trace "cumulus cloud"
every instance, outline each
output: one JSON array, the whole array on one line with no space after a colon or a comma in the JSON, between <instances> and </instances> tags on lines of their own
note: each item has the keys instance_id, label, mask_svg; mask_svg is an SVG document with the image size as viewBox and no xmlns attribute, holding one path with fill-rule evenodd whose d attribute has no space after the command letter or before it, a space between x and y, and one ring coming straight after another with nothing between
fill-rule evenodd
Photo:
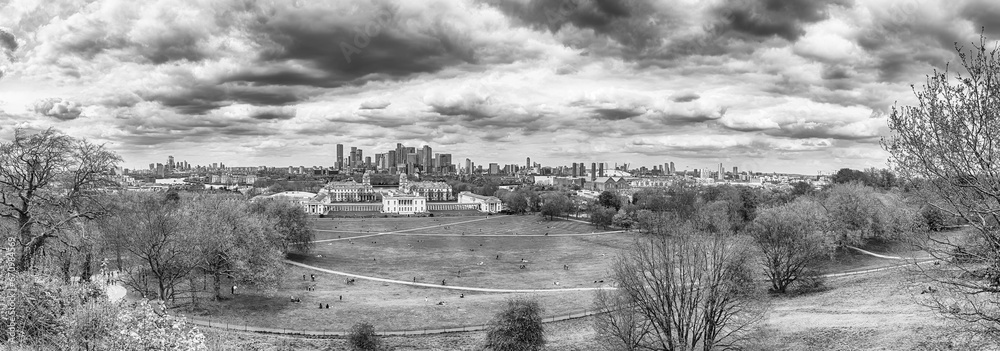
<instances>
[{"instance_id":1,"label":"cumulus cloud","mask_svg":"<svg viewBox=\"0 0 1000 351\"><path fill-rule=\"evenodd\" d=\"M921 84L926 73L956 59L954 44L974 41L983 25L990 42L1000 34L997 5L987 0L934 1L770 0L528 0L328 1L276 2L233 0L179 2L168 0L140 2L55 0L10 2L0 5L0 22L12 24L0 32L0 100L8 117L40 128L84 116L94 135L128 150L168 144L206 152L227 147L262 156L307 151L332 139L379 151L397 142L440 144L480 157L506 157L499 147L562 163L565 157L600 154L624 160L672 157L711 158L726 155L785 158L805 154L816 160L848 159L880 148L873 142L886 131L883 113L893 102L912 103L911 83ZM73 101L47 98L67 95L69 90ZM260 136L275 141L263 146Z\"/></svg>"},{"instance_id":2,"label":"cumulus cloud","mask_svg":"<svg viewBox=\"0 0 1000 351\"><path fill-rule=\"evenodd\" d=\"M73 120L80 116L82 112L82 106L78 103L60 98L47 98L49 99L38 100L33 106L34 111L42 115L55 118L61 120Z\"/></svg>"}]
</instances>

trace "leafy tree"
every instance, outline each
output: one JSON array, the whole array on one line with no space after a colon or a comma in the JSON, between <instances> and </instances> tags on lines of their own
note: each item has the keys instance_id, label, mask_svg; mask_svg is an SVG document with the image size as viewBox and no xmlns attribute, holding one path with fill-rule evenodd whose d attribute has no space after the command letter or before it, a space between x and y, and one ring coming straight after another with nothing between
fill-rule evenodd
<instances>
[{"instance_id":1,"label":"leafy tree","mask_svg":"<svg viewBox=\"0 0 1000 351\"><path fill-rule=\"evenodd\" d=\"M749 231L761 253L760 259L771 285L771 292L785 293L788 287L802 278L817 275L818 264L831 251L825 240L826 222L826 212L817 202L803 198L795 202L777 207L763 209L758 215L751 226Z\"/></svg>"},{"instance_id":2,"label":"leafy tree","mask_svg":"<svg viewBox=\"0 0 1000 351\"><path fill-rule=\"evenodd\" d=\"M628 212L625 208L622 208L613 216L612 220L612 224L617 227L622 228L627 230L633 227L636 221L633 215Z\"/></svg>"},{"instance_id":3,"label":"leafy tree","mask_svg":"<svg viewBox=\"0 0 1000 351\"><path fill-rule=\"evenodd\" d=\"M500 198L506 206L510 212L520 214L528 211L529 207L529 200L522 191L516 190L514 191L508 191L501 194Z\"/></svg>"},{"instance_id":4,"label":"leafy tree","mask_svg":"<svg viewBox=\"0 0 1000 351\"><path fill-rule=\"evenodd\" d=\"M1000 194L1000 150L996 141L1000 132L996 107L1000 99L1000 51L989 48L984 35L968 52L956 46L964 71L951 76L947 69L943 72L934 71L921 88L914 88L917 104L912 106L893 107L888 124L893 136L882 140L882 145L891 155L890 160L909 177L924 179L922 187L933 194L932 205L953 216L968 222L973 231L970 245L954 242L939 242L923 248L934 257L949 260L951 264L925 268L924 273L942 293L928 297L931 306L947 316L985 327L990 334L1000 334L1000 306L995 302L1000 290Z\"/></svg>"},{"instance_id":5,"label":"leafy tree","mask_svg":"<svg viewBox=\"0 0 1000 351\"><path fill-rule=\"evenodd\" d=\"M548 216L551 220L558 216L562 216L569 212L573 206L568 197L560 193L549 193L542 196L541 215Z\"/></svg>"},{"instance_id":6,"label":"leafy tree","mask_svg":"<svg viewBox=\"0 0 1000 351\"><path fill-rule=\"evenodd\" d=\"M258 199L250 202L250 213L261 214L270 219L274 226L274 230L278 232L282 238L281 243L281 250L286 255L292 252L304 254L311 250L314 233L309 225L309 218L301 206L298 206L291 202L274 199Z\"/></svg>"},{"instance_id":7,"label":"leafy tree","mask_svg":"<svg viewBox=\"0 0 1000 351\"><path fill-rule=\"evenodd\" d=\"M350 333L348 336L348 342L352 349L358 351L377 351L383 349L382 341L375 332L374 328L370 323L364 322L360 322L353 325Z\"/></svg>"},{"instance_id":8,"label":"leafy tree","mask_svg":"<svg viewBox=\"0 0 1000 351\"><path fill-rule=\"evenodd\" d=\"M813 192L813 187L809 183L802 181L798 181L793 184L792 195L797 196L807 195Z\"/></svg>"},{"instance_id":9,"label":"leafy tree","mask_svg":"<svg viewBox=\"0 0 1000 351\"><path fill-rule=\"evenodd\" d=\"M613 223L613 219L616 213L616 210L612 208L599 205L591 206L590 215L590 219L591 223L595 225L595 227L602 227L606 229L609 225L610 227Z\"/></svg>"},{"instance_id":10,"label":"leafy tree","mask_svg":"<svg viewBox=\"0 0 1000 351\"><path fill-rule=\"evenodd\" d=\"M918 214L896 195L877 193L873 188L865 186L859 183L837 184L826 192L822 203L826 210L831 222L832 233L836 236L835 241L839 246L863 244L867 240L875 239L884 240L901 238L905 234L910 233L918 228Z\"/></svg>"},{"instance_id":11,"label":"leafy tree","mask_svg":"<svg viewBox=\"0 0 1000 351\"><path fill-rule=\"evenodd\" d=\"M537 301L520 298L508 299L503 310L496 314L489 324L486 337L486 349L495 351L534 350L541 350L545 344L544 328L541 317L542 311L541 307Z\"/></svg>"},{"instance_id":12,"label":"leafy tree","mask_svg":"<svg viewBox=\"0 0 1000 351\"><path fill-rule=\"evenodd\" d=\"M859 183L865 184L870 183L870 181L865 173L865 172L848 168L841 168L838 172L831 176L831 181L836 184Z\"/></svg>"},{"instance_id":13,"label":"leafy tree","mask_svg":"<svg viewBox=\"0 0 1000 351\"><path fill-rule=\"evenodd\" d=\"M116 184L105 177L106 173L121 161L119 156L99 145L80 139L75 139L52 129L35 133L20 128L15 130L12 142L0 144L0 218L11 220L17 225L16 239L17 247L15 267L16 271L25 271L32 267L32 261L46 244L64 230L72 226L75 220L95 218L104 211L96 202L99 193L93 190Z\"/></svg>"},{"instance_id":14,"label":"leafy tree","mask_svg":"<svg viewBox=\"0 0 1000 351\"><path fill-rule=\"evenodd\" d=\"M284 239L276 229L274 223L261 214L252 214L246 201L215 196L199 196L188 202L184 211L190 215L185 221L184 229L192 240L189 245L193 246L194 267L212 278L215 299L221 299L221 283L223 277L231 277L242 284L261 287L269 286L275 283L283 270L281 244Z\"/></svg>"},{"instance_id":15,"label":"leafy tree","mask_svg":"<svg viewBox=\"0 0 1000 351\"><path fill-rule=\"evenodd\" d=\"M604 190L598 197L598 204L604 207L614 208L615 212L621 208L621 201L619 197L616 193L610 191Z\"/></svg>"}]
</instances>

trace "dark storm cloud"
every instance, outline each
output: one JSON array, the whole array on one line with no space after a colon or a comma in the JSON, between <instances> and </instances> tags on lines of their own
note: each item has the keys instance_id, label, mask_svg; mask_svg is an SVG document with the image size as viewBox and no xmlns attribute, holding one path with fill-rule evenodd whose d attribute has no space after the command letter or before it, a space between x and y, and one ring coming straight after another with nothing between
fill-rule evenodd
<instances>
[{"instance_id":1,"label":"dark storm cloud","mask_svg":"<svg viewBox=\"0 0 1000 351\"><path fill-rule=\"evenodd\" d=\"M700 95L697 94L692 92L688 92L686 93L676 94L670 98L672 99L671 100L675 102L681 102L679 103L690 102L696 100L700 98Z\"/></svg>"},{"instance_id":2,"label":"dark storm cloud","mask_svg":"<svg viewBox=\"0 0 1000 351\"><path fill-rule=\"evenodd\" d=\"M818 22L828 18L828 9L832 6L851 6L853 2L849 0L736 0L723 2L714 12L720 22L713 28L721 33L736 33L754 38L767 38L776 36L791 41L795 41L805 33L802 25Z\"/></svg>"},{"instance_id":3,"label":"dark storm cloud","mask_svg":"<svg viewBox=\"0 0 1000 351\"><path fill-rule=\"evenodd\" d=\"M431 73L453 65L474 62L473 52L462 34L457 32L440 19L418 29L406 24L412 19L399 17L392 6L380 6L364 15L347 16L337 11L310 10L306 9L285 11L257 19L261 22L251 28L265 47L256 58L259 66L276 66L268 70L248 70L232 75L226 81L242 81L260 84L305 85L320 87L338 87L368 76L387 79L403 78L416 73ZM305 65L310 71L304 72L281 65L292 61Z\"/></svg>"},{"instance_id":4,"label":"dark storm cloud","mask_svg":"<svg viewBox=\"0 0 1000 351\"><path fill-rule=\"evenodd\" d=\"M838 66L830 65L824 65L821 74L821 78L827 80L834 80L847 79L851 77L851 75L847 68Z\"/></svg>"},{"instance_id":5,"label":"dark storm cloud","mask_svg":"<svg viewBox=\"0 0 1000 351\"><path fill-rule=\"evenodd\" d=\"M530 0L526 2L499 0L484 0L490 5L536 29L547 29L552 32L557 32L565 26L570 25L584 29L591 29L598 33L606 36L629 48L640 50L655 43L658 38L658 29L651 19L660 18L662 14L657 13L648 0Z\"/></svg>"},{"instance_id":6,"label":"dark storm cloud","mask_svg":"<svg viewBox=\"0 0 1000 351\"><path fill-rule=\"evenodd\" d=\"M205 82L196 85L184 87L178 90L137 92L144 100L155 101L180 113L184 114L201 115L218 108L236 103L244 103L254 105L288 105L299 101L309 95L294 87L272 86L254 86L231 84L213 84Z\"/></svg>"},{"instance_id":7,"label":"dark storm cloud","mask_svg":"<svg viewBox=\"0 0 1000 351\"><path fill-rule=\"evenodd\" d=\"M982 0L978 1L969 1L961 10L961 16L972 21L977 30L983 28L988 33L994 36L1000 35L1000 4L991 0Z\"/></svg>"},{"instance_id":8,"label":"dark storm cloud","mask_svg":"<svg viewBox=\"0 0 1000 351\"><path fill-rule=\"evenodd\" d=\"M249 117L260 120L285 120L294 118L296 115L296 109L290 107L274 106L264 106L262 107L254 107L249 114Z\"/></svg>"},{"instance_id":9,"label":"dark storm cloud","mask_svg":"<svg viewBox=\"0 0 1000 351\"><path fill-rule=\"evenodd\" d=\"M646 112L645 110L635 109L609 108L597 108L592 111L592 117L597 119L615 121L628 119L642 115Z\"/></svg>"},{"instance_id":10,"label":"dark storm cloud","mask_svg":"<svg viewBox=\"0 0 1000 351\"><path fill-rule=\"evenodd\" d=\"M14 52L18 49L19 45L14 35L8 32L2 28L0 28L0 53L4 54L9 60L14 60Z\"/></svg>"}]
</instances>

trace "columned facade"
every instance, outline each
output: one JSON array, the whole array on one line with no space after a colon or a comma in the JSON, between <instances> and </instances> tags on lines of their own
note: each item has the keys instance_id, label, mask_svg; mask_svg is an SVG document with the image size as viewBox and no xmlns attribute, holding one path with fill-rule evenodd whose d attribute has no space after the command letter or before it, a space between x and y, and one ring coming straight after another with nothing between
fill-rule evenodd
<instances>
[{"instance_id":1,"label":"columned facade","mask_svg":"<svg viewBox=\"0 0 1000 351\"><path fill-rule=\"evenodd\" d=\"M423 213L427 212L427 199L421 195L394 192L390 192L384 195L382 201L382 213L409 214Z\"/></svg>"},{"instance_id":2,"label":"columned facade","mask_svg":"<svg viewBox=\"0 0 1000 351\"><path fill-rule=\"evenodd\" d=\"M503 210L503 203L499 198L492 196L484 196L468 192L461 192L458 197L458 202L461 204L477 204L480 212L491 213L496 213Z\"/></svg>"}]
</instances>

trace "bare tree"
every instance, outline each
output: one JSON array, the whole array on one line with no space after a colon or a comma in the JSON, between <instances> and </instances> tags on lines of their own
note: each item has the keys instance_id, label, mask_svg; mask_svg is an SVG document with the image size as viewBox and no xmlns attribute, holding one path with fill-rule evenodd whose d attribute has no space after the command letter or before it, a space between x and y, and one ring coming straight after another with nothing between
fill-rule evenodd
<instances>
[{"instance_id":1,"label":"bare tree","mask_svg":"<svg viewBox=\"0 0 1000 351\"><path fill-rule=\"evenodd\" d=\"M154 194L123 194L118 199L117 205L112 215L102 220L100 225L105 233L105 244L116 252L116 256L123 257L118 261L127 261L119 266L126 273L124 282L130 289L143 292L148 291L151 277L155 286L157 298L164 300L174 296L174 288L192 269L192 244L182 229L183 220L178 205L165 202L162 197Z\"/></svg>"},{"instance_id":2,"label":"bare tree","mask_svg":"<svg viewBox=\"0 0 1000 351\"><path fill-rule=\"evenodd\" d=\"M52 129L34 133L26 129L16 129L12 142L0 144L0 217L16 221L18 250L15 268L19 271L25 271L32 266L32 262L49 240L71 226L74 220L84 218L91 219L102 213L101 207L94 204L93 200L98 193L94 190L102 187L116 185L105 175L121 160L119 156L99 145L73 138Z\"/></svg>"},{"instance_id":3,"label":"bare tree","mask_svg":"<svg viewBox=\"0 0 1000 351\"><path fill-rule=\"evenodd\" d=\"M750 234L754 239L761 253L760 259L771 285L772 292L784 293L791 284L806 276L815 276L817 266L832 250L833 246L826 243L826 212L820 205L810 199L801 199L785 205L760 210L750 227Z\"/></svg>"},{"instance_id":4,"label":"bare tree","mask_svg":"<svg viewBox=\"0 0 1000 351\"><path fill-rule=\"evenodd\" d=\"M765 306L760 289L754 281L751 265L752 257L745 248L750 244L744 240L730 236L712 235L696 231L690 223L678 223L664 236L649 235L638 238L631 249L623 251L613 266L614 277L624 298L636 306L632 310L639 318L648 321L651 331L643 347L649 349L672 350L714 349L734 346L740 342L755 322L762 317Z\"/></svg>"},{"instance_id":5,"label":"bare tree","mask_svg":"<svg viewBox=\"0 0 1000 351\"><path fill-rule=\"evenodd\" d=\"M988 48L984 35L979 42L973 44L974 49L967 51L956 45L965 73L959 72L951 76L946 68L944 72L933 71L921 89L913 88L918 103L913 106L894 107L888 121L892 136L882 140L882 145L905 176L922 179L925 189L935 194L930 206L967 221L974 230L973 237L967 242L932 240L924 249L936 258L947 260L950 264L920 266L922 271L941 291L930 295L930 305L947 316L979 324L994 332L1000 332L1000 305L996 302L1000 287L1000 150L1000 51Z\"/></svg>"},{"instance_id":6,"label":"bare tree","mask_svg":"<svg viewBox=\"0 0 1000 351\"><path fill-rule=\"evenodd\" d=\"M597 341L607 350L643 350L650 342L650 335L652 331L650 321L642 316L635 303L631 301L628 295L617 290L598 290L595 294L595 307L601 312L594 317L594 327L598 336Z\"/></svg>"}]
</instances>

